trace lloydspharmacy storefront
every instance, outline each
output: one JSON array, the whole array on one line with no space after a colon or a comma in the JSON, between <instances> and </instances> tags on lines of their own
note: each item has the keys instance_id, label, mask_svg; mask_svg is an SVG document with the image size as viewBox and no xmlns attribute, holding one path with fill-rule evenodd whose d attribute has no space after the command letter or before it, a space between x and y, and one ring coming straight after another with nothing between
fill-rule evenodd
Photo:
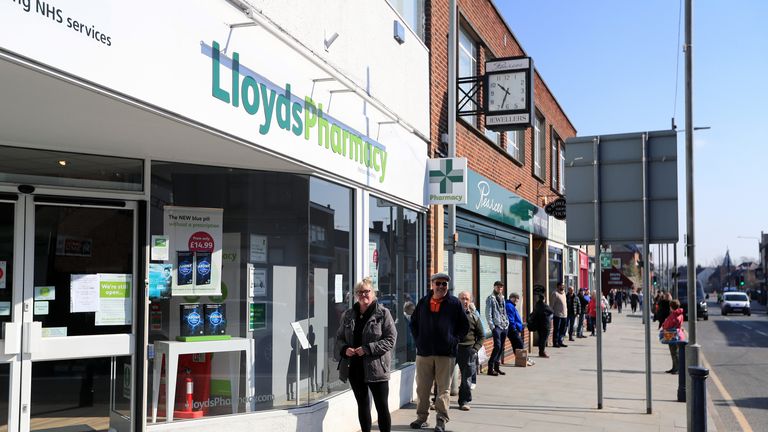
<instances>
[{"instance_id":1,"label":"lloydspharmacy storefront","mask_svg":"<svg viewBox=\"0 0 768 432\"><path fill-rule=\"evenodd\" d=\"M392 22L400 17L386 2L257 2L258 10L236 1L7 1L0 2L0 323L0 429L16 431L163 430L355 430L354 398L338 378L332 345L341 312L351 305L353 282L370 274L383 304L392 310L399 332L391 390L392 407L410 400L414 354L402 305L424 293L424 180L429 116L427 49L406 27L405 44L392 38Z\"/></svg>"}]
</instances>

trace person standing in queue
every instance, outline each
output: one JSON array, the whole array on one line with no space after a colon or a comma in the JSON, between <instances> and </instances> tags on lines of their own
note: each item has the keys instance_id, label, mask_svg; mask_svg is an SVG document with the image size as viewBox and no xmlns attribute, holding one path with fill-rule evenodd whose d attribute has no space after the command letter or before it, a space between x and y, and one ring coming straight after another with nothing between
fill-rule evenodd
<instances>
[{"instance_id":1,"label":"person standing in queue","mask_svg":"<svg viewBox=\"0 0 768 432\"><path fill-rule=\"evenodd\" d=\"M506 340L509 321L507 317L503 291L504 285L500 280L494 283L493 291L486 299L485 310L487 325L492 329L493 349L488 362L488 375L494 376L507 374L500 370L500 366L501 360L504 355L504 347Z\"/></svg>"},{"instance_id":2,"label":"person standing in queue","mask_svg":"<svg viewBox=\"0 0 768 432\"><path fill-rule=\"evenodd\" d=\"M459 301L461 302L469 323L469 329L464 339L458 344L457 361L461 377L458 393L459 410L470 411L469 403L472 399L471 389L472 377L476 372L477 354L480 349L484 349L482 345L484 337L482 326L478 317L474 312L474 308L471 307L472 303L472 297L470 293L466 291L462 291L458 296Z\"/></svg>"},{"instance_id":3,"label":"person standing in queue","mask_svg":"<svg viewBox=\"0 0 768 432\"><path fill-rule=\"evenodd\" d=\"M366 278L355 285L355 295L357 302L343 313L340 327L336 334L335 353L338 357L340 379L346 382L348 379L358 406L358 418L362 432L369 432L371 428L370 404L368 394L370 390L378 415L378 426L380 431L390 432L391 428L391 418L388 405L389 382L392 352L397 336L394 321L388 309L377 302L370 278Z\"/></svg>"},{"instance_id":4,"label":"person standing in queue","mask_svg":"<svg viewBox=\"0 0 768 432\"><path fill-rule=\"evenodd\" d=\"M546 351L547 340L552 328L553 310L545 302L545 297L543 294L539 294L532 315L528 318L532 323L530 329L537 331L539 353L539 357L550 358Z\"/></svg>"},{"instance_id":5,"label":"person standing in queue","mask_svg":"<svg viewBox=\"0 0 768 432\"><path fill-rule=\"evenodd\" d=\"M506 311L509 322L507 336L514 350L523 349L524 345L522 337L523 331L523 323L519 312L516 307L519 300L519 294L514 292L510 294L508 299L505 304Z\"/></svg>"},{"instance_id":6,"label":"person standing in queue","mask_svg":"<svg viewBox=\"0 0 768 432\"><path fill-rule=\"evenodd\" d=\"M431 278L431 292L419 300L411 317L410 328L416 342L417 353L416 364L417 419L410 423L412 429L421 429L429 427L428 423L430 396L433 384L437 385L438 395L435 401L436 419L435 432L444 432L446 424L449 420L450 382L457 356L458 342L463 341L469 330L468 318L458 298L448 293L449 276L444 273L436 273Z\"/></svg>"}]
</instances>

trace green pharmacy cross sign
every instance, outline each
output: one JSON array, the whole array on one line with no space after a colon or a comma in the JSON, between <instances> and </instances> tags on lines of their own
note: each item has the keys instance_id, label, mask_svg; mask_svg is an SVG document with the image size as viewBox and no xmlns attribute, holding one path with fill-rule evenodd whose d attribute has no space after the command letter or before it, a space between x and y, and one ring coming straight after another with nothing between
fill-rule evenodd
<instances>
[{"instance_id":1,"label":"green pharmacy cross sign","mask_svg":"<svg viewBox=\"0 0 768 432\"><path fill-rule=\"evenodd\" d=\"M467 199L467 162L466 158L446 158L444 159L432 159L428 160L429 193L429 204L465 204Z\"/></svg>"}]
</instances>

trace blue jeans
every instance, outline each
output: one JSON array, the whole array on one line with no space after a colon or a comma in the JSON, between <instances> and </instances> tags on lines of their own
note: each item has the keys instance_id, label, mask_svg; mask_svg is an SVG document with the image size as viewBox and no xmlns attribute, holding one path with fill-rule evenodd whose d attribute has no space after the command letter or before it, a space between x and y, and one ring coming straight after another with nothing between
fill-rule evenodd
<instances>
[{"instance_id":1,"label":"blue jeans","mask_svg":"<svg viewBox=\"0 0 768 432\"><path fill-rule=\"evenodd\" d=\"M500 365L501 359L503 355L504 351L504 344L506 340L506 329L502 329L497 326L493 329L492 333L493 341L493 349L491 354L489 357L489 370L498 370Z\"/></svg>"},{"instance_id":2,"label":"blue jeans","mask_svg":"<svg viewBox=\"0 0 768 432\"><path fill-rule=\"evenodd\" d=\"M567 319L554 316L553 319L553 346L557 347L562 344L562 339L565 333L566 329Z\"/></svg>"},{"instance_id":3,"label":"blue jeans","mask_svg":"<svg viewBox=\"0 0 768 432\"><path fill-rule=\"evenodd\" d=\"M583 336L584 318L584 314L582 313L578 315L577 334L577 336L581 337Z\"/></svg>"},{"instance_id":4,"label":"blue jeans","mask_svg":"<svg viewBox=\"0 0 768 432\"><path fill-rule=\"evenodd\" d=\"M573 339L574 326L576 318L576 316L574 315L569 315L567 318L567 330L569 338L569 341Z\"/></svg>"}]
</instances>

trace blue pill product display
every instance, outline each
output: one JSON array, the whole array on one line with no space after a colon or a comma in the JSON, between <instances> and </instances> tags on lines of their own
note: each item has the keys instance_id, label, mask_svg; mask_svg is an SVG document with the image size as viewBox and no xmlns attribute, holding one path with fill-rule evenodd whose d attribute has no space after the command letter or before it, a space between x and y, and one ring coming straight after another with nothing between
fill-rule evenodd
<instances>
[{"instance_id":1,"label":"blue pill product display","mask_svg":"<svg viewBox=\"0 0 768 432\"><path fill-rule=\"evenodd\" d=\"M196 252L196 266L195 285L209 285L211 281L211 256L212 256L211 252Z\"/></svg>"},{"instance_id":2,"label":"blue pill product display","mask_svg":"<svg viewBox=\"0 0 768 432\"><path fill-rule=\"evenodd\" d=\"M194 255L192 251L177 251L177 286L190 285L193 283Z\"/></svg>"},{"instance_id":3,"label":"blue pill product display","mask_svg":"<svg viewBox=\"0 0 768 432\"><path fill-rule=\"evenodd\" d=\"M222 335L226 334L226 327L225 304L204 304L205 326L205 335Z\"/></svg>"},{"instance_id":4,"label":"blue pill product display","mask_svg":"<svg viewBox=\"0 0 768 432\"><path fill-rule=\"evenodd\" d=\"M180 336L199 336L204 334L205 321L202 308L200 304L192 303L187 303L185 304L180 304Z\"/></svg>"}]
</instances>

